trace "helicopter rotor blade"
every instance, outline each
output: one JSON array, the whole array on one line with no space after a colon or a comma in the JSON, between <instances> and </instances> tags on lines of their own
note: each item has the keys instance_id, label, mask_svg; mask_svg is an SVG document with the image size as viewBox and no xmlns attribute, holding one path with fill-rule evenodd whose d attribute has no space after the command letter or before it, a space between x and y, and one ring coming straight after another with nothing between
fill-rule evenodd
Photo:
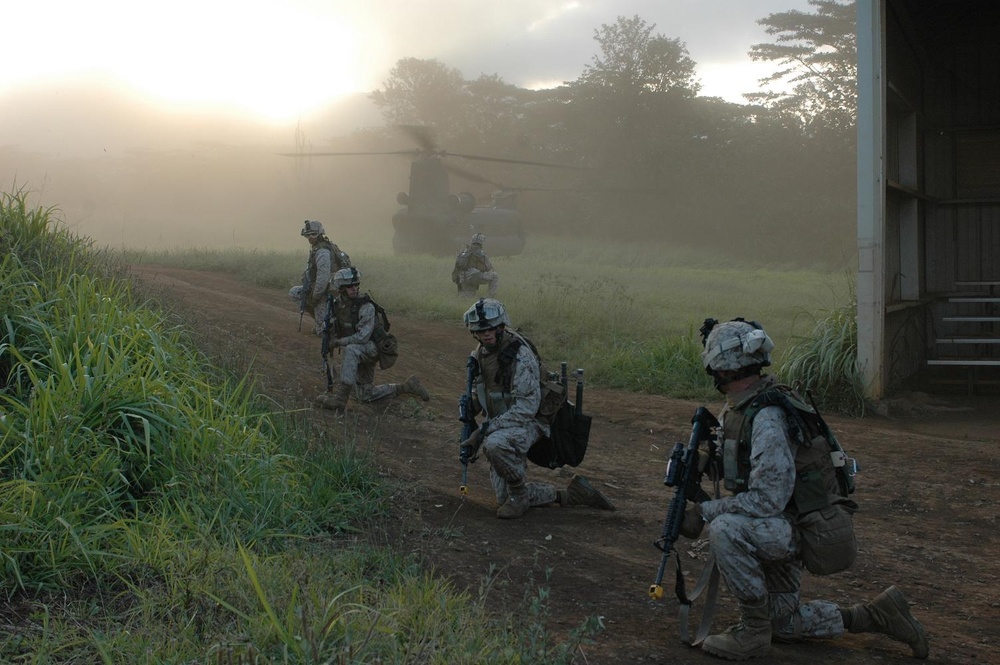
<instances>
[{"instance_id":1,"label":"helicopter rotor blade","mask_svg":"<svg viewBox=\"0 0 1000 665\"><path fill-rule=\"evenodd\" d=\"M432 136L432 131L429 127L421 125L412 125L403 124L394 126L419 146L422 151L429 153L435 154L440 152Z\"/></svg>"},{"instance_id":2,"label":"helicopter rotor blade","mask_svg":"<svg viewBox=\"0 0 1000 665\"><path fill-rule=\"evenodd\" d=\"M438 154L443 157L457 157L477 161L485 161L538 166L561 169L586 171L591 169L587 167L535 161L483 156L441 151Z\"/></svg>"},{"instance_id":3,"label":"helicopter rotor blade","mask_svg":"<svg viewBox=\"0 0 1000 665\"><path fill-rule=\"evenodd\" d=\"M276 153L280 156L293 157L317 157L340 156L356 156L379 155L410 155L415 157L420 155L422 151L418 149L409 149L407 150L385 151L342 152L321 152L299 153Z\"/></svg>"}]
</instances>

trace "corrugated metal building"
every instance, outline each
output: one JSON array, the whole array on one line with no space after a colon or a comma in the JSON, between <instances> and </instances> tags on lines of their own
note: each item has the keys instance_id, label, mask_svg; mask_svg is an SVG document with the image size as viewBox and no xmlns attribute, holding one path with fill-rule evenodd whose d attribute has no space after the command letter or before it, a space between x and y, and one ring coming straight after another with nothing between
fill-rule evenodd
<instances>
[{"instance_id":1,"label":"corrugated metal building","mask_svg":"<svg viewBox=\"0 0 1000 665\"><path fill-rule=\"evenodd\" d=\"M958 380L972 390L995 384L1000 372L1000 0L858 0L858 230L859 252L858 294L859 359L873 399L910 386L916 377L940 384Z\"/></svg>"}]
</instances>

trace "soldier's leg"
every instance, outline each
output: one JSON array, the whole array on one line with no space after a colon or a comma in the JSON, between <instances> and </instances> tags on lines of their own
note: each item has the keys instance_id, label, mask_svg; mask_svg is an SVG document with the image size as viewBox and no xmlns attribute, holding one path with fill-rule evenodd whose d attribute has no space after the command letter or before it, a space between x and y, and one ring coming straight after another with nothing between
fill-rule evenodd
<instances>
[{"instance_id":1,"label":"soldier's leg","mask_svg":"<svg viewBox=\"0 0 1000 665\"><path fill-rule=\"evenodd\" d=\"M753 518L732 514L722 514L708 524L709 543L720 571L733 595L737 598L740 609L740 622L732 626L723 633L709 636L702 644L703 650L726 659L739 660L763 655L769 652L772 634L772 623L770 597L763 561L776 561L789 559L795 553L795 544L790 524L782 518Z\"/></svg>"},{"instance_id":2,"label":"soldier's leg","mask_svg":"<svg viewBox=\"0 0 1000 665\"><path fill-rule=\"evenodd\" d=\"M359 347L359 360L357 366L357 377L355 385L355 394L359 402L368 403L396 395L396 388L394 384L374 384L375 373L377 362L377 352L372 342L364 345L350 345Z\"/></svg>"},{"instance_id":3,"label":"soldier's leg","mask_svg":"<svg viewBox=\"0 0 1000 665\"><path fill-rule=\"evenodd\" d=\"M481 273L481 277L484 283L488 284L488 293L489 297L494 298L497 296L500 282L500 278L498 274L493 271Z\"/></svg>"},{"instance_id":4,"label":"soldier's leg","mask_svg":"<svg viewBox=\"0 0 1000 665\"><path fill-rule=\"evenodd\" d=\"M307 304L307 310L314 318L314 333L317 335L323 335L328 306L328 302L326 298L321 298L312 309Z\"/></svg>"},{"instance_id":5,"label":"soldier's leg","mask_svg":"<svg viewBox=\"0 0 1000 665\"><path fill-rule=\"evenodd\" d=\"M533 423L528 427L506 428L490 433L483 442L482 450L491 466L491 478L497 499L500 504L498 516L502 518L519 517L530 507L549 505L556 501L557 495L555 487L548 483L526 482L527 450L538 437L538 428Z\"/></svg>"},{"instance_id":6,"label":"soldier's leg","mask_svg":"<svg viewBox=\"0 0 1000 665\"><path fill-rule=\"evenodd\" d=\"M762 566L765 573L769 595L773 640L780 642L796 642L809 638L826 639L836 637L844 632L844 626L838 606L830 602L818 600L800 604L801 573L802 567L800 562L795 560L776 562L763 562Z\"/></svg>"}]
</instances>

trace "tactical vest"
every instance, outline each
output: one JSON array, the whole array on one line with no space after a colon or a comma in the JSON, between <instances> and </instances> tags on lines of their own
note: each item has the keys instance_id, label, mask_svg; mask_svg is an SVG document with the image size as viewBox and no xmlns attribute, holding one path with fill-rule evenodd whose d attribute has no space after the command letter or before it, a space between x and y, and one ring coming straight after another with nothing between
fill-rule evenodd
<instances>
[{"instance_id":1,"label":"tactical vest","mask_svg":"<svg viewBox=\"0 0 1000 665\"><path fill-rule=\"evenodd\" d=\"M349 337L357 332L360 318L360 310L364 304L370 303L378 309L378 308L367 293L354 299L344 298L337 298L335 307L337 331L337 337ZM376 316L376 329L383 325L378 316Z\"/></svg>"},{"instance_id":2,"label":"tactical vest","mask_svg":"<svg viewBox=\"0 0 1000 665\"><path fill-rule=\"evenodd\" d=\"M481 345L475 353L483 380L477 384L477 393L480 402L491 419L507 411L514 404L511 392L515 360L521 347L526 346L537 359L539 373L540 401L535 416L550 424L567 398L567 388L560 381L558 376L552 375L548 372L535 346L528 338L516 331L505 330L502 340L495 352L484 354Z\"/></svg>"},{"instance_id":3,"label":"tactical vest","mask_svg":"<svg viewBox=\"0 0 1000 665\"><path fill-rule=\"evenodd\" d=\"M796 475L794 492L784 512L794 522L799 516L831 505L848 496L854 490L853 475L846 468L848 458L835 437L814 407L804 402L795 391L769 377L765 377L754 392L732 408L723 411L723 458L725 487L736 494L748 489L753 421L759 410L769 406L782 407L788 421L788 432L793 444Z\"/></svg>"},{"instance_id":4,"label":"tactical vest","mask_svg":"<svg viewBox=\"0 0 1000 665\"><path fill-rule=\"evenodd\" d=\"M490 420L504 413L513 405L514 401L511 391L513 375L513 362L506 362L506 358L512 354L511 347L515 345L513 352L514 358L520 345L519 336L512 332L504 330L500 344L494 351L485 354L482 345L475 352L481 379L477 383L476 388L479 401ZM506 351L505 362L501 362L501 356Z\"/></svg>"},{"instance_id":5,"label":"tactical vest","mask_svg":"<svg viewBox=\"0 0 1000 665\"><path fill-rule=\"evenodd\" d=\"M331 258L331 281L333 276L338 270L352 266L348 255L326 237L322 237L311 249L308 262L308 268L309 284L316 284L317 268L315 257L318 250L325 249L329 251Z\"/></svg>"}]
</instances>

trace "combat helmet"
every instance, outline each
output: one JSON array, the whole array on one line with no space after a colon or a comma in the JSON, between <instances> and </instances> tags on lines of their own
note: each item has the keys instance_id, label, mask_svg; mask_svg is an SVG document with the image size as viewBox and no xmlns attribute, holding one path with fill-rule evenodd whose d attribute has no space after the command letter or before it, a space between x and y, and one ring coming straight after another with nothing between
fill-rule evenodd
<instances>
[{"instance_id":1,"label":"combat helmet","mask_svg":"<svg viewBox=\"0 0 1000 665\"><path fill-rule=\"evenodd\" d=\"M325 235L325 230L321 222L313 220L305 220L303 228L300 233L303 237L316 236L320 236Z\"/></svg>"},{"instance_id":2,"label":"combat helmet","mask_svg":"<svg viewBox=\"0 0 1000 665\"><path fill-rule=\"evenodd\" d=\"M712 326L704 341L704 348L701 355L706 372L711 375L719 371L738 371L748 367L765 367L771 364L770 353L774 348L774 343L758 323L740 318L728 322Z\"/></svg>"},{"instance_id":3,"label":"combat helmet","mask_svg":"<svg viewBox=\"0 0 1000 665\"><path fill-rule=\"evenodd\" d=\"M476 232L471 238L470 243L473 245L483 245L487 237L481 232Z\"/></svg>"},{"instance_id":4,"label":"combat helmet","mask_svg":"<svg viewBox=\"0 0 1000 665\"><path fill-rule=\"evenodd\" d=\"M335 273L333 279L333 285L335 289L339 290L347 286L355 285L359 285L361 274L355 267L351 267L347 268L342 268Z\"/></svg>"},{"instance_id":5,"label":"combat helmet","mask_svg":"<svg viewBox=\"0 0 1000 665\"><path fill-rule=\"evenodd\" d=\"M463 319L466 326L471 332L485 331L502 325L507 326L511 325L509 318L503 305L500 301L492 298L481 298L465 312Z\"/></svg>"}]
</instances>

